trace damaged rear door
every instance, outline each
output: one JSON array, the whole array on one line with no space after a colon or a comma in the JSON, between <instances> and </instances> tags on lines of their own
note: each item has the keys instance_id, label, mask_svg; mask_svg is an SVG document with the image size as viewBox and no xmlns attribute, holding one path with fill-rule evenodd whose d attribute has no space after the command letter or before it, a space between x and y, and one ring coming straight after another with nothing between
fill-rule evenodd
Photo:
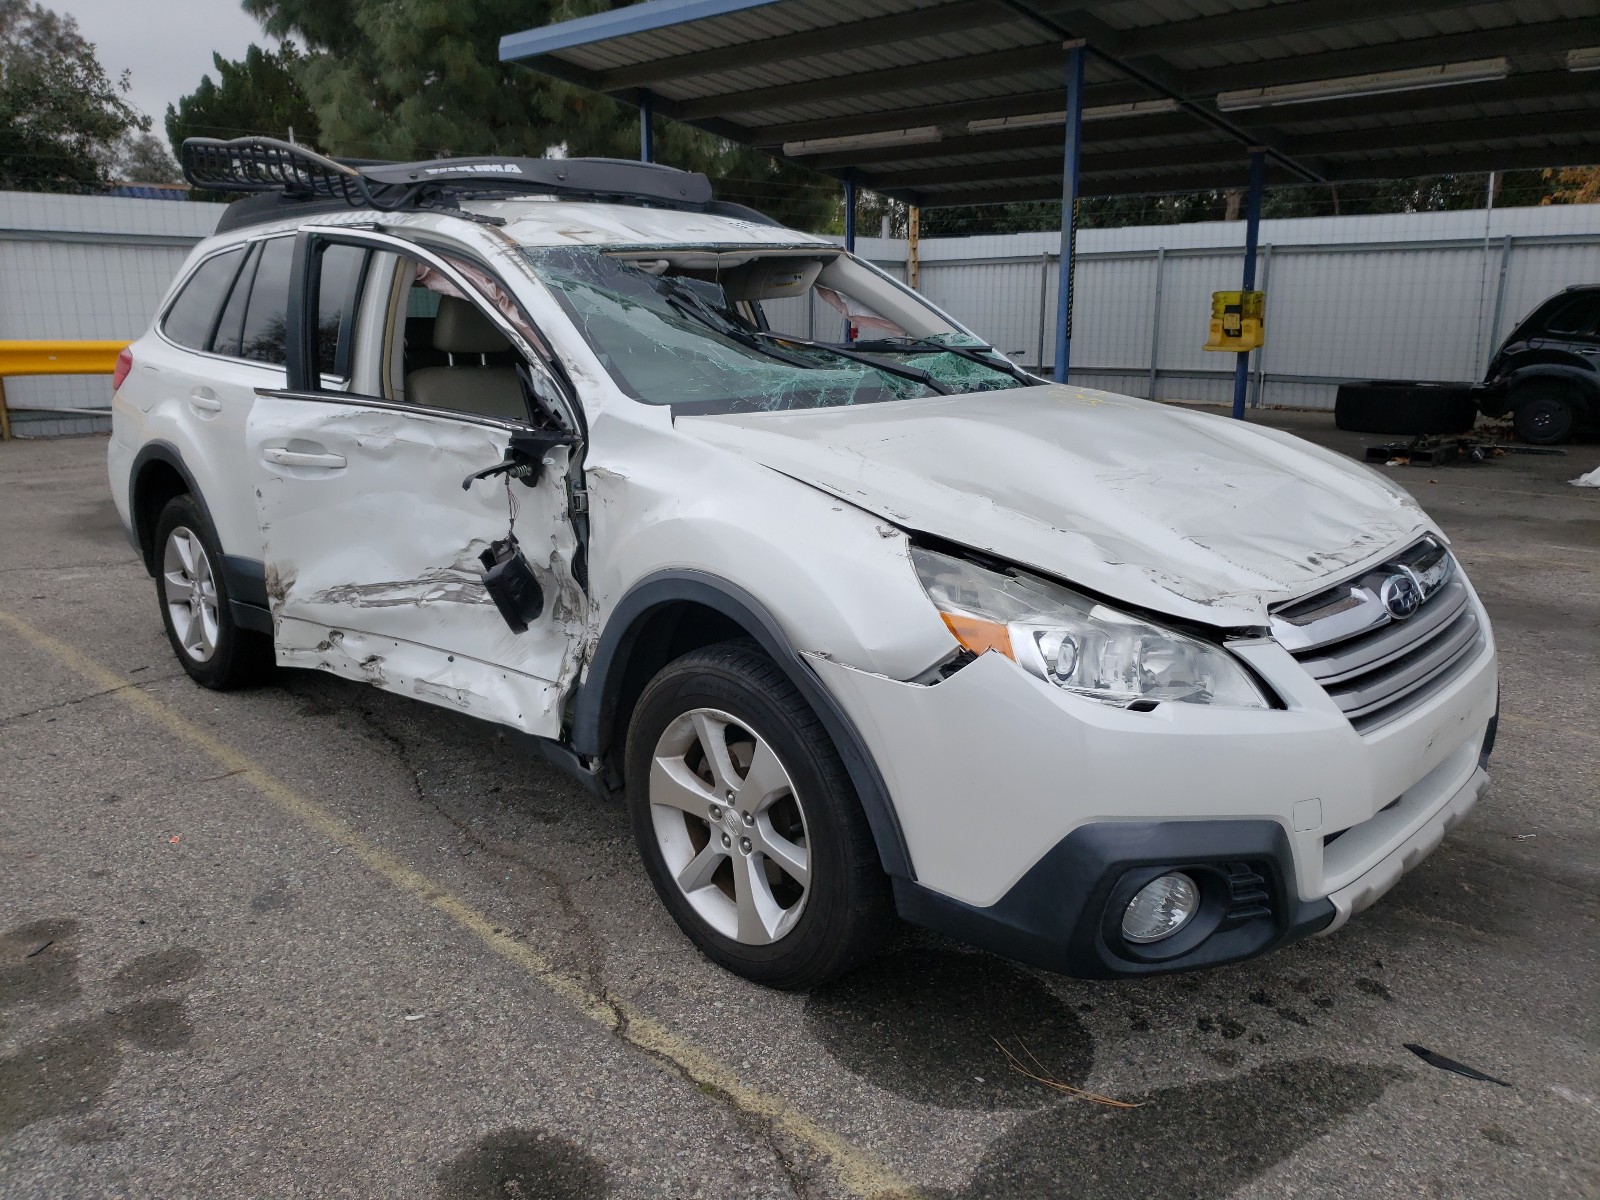
<instances>
[{"instance_id":1,"label":"damaged rear door","mask_svg":"<svg viewBox=\"0 0 1600 1200\"><path fill-rule=\"evenodd\" d=\"M572 571L578 544L568 517L567 471L578 445L575 409L527 340L537 335L484 268L379 234L301 233L290 312L290 389L262 393L250 415L247 438L279 664L325 670L544 736L559 736L563 696L576 674L584 642L586 601ZM330 246L363 248L361 269L333 279L320 265ZM347 376L328 373L334 361L346 363Z\"/></svg>"}]
</instances>

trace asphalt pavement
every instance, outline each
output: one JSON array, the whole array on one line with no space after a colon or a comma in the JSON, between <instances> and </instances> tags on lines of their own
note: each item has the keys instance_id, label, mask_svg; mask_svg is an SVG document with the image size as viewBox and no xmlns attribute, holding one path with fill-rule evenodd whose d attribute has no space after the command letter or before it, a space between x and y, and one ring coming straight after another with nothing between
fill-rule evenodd
<instances>
[{"instance_id":1,"label":"asphalt pavement","mask_svg":"<svg viewBox=\"0 0 1600 1200\"><path fill-rule=\"evenodd\" d=\"M1020 967L911 930L861 973L812 996L768 992L721 972L694 953L647 885L621 807L596 801L496 727L318 673L286 672L258 689L219 695L193 686L171 656L147 576L126 543L108 496L102 438L0 444L0 1194L9 1199L100 1196L545 1198L926 1196L943 1198L1600 1197L1600 937L1600 494L1564 482L1597 464L1600 444L1475 466L1387 468L1439 518L1492 614L1502 656L1503 714L1490 794L1431 858L1338 934L1226 969L1147 982L1082 982ZM1358 454L1363 438L1333 432L1330 414L1266 412L1255 418ZM1505 1082L1507 1087L1430 1066L1404 1047L1415 1042ZM1006 1050L1038 1076L1132 1106L1116 1107L1026 1077Z\"/></svg>"}]
</instances>

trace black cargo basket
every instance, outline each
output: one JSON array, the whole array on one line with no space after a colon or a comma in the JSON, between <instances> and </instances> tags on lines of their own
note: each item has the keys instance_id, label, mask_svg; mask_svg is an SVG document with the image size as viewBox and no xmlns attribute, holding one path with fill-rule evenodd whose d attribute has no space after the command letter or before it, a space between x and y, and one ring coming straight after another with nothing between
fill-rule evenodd
<instances>
[{"instance_id":1,"label":"black cargo basket","mask_svg":"<svg viewBox=\"0 0 1600 1200\"><path fill-rule=\"evenodd\" d=\"M317 196L344 200L352 204L365 202L369 197L359 170L298 146L269 138L257 137L226 141L204 138L187 138L181 146L181 163L186 179L195 187L223 191L281 191L296 198Z\"/></svg>"}]
</instances>

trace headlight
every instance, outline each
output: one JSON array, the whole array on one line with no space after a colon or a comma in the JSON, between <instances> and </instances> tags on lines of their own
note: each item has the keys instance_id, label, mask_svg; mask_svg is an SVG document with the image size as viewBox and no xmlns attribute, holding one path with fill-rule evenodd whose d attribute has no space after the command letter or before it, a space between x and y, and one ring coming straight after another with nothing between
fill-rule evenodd
<instances>
[{"instance_id":1,"label":"headlight","mask_svg":"<svg viewBox=\"0 0 1600 1200\"><path fill-rule=\"evenodd\" d=\"M926 592L959 642L974 654L997 650L1042 679L1071 692L1121 707L1137 701L1180 702L1266 709L1270 705L1240 664L1217 646L1121 612L1050 581L1020 572L1005 575L938 552L912 547L912 558Z\"/></svg>"}]
</instances>

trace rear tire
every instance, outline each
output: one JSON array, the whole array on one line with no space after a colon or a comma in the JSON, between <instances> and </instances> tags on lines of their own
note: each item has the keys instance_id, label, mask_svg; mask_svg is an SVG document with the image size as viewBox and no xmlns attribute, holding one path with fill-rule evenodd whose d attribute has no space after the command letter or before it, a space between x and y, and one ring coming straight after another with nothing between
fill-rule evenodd
<instances>
[{"instance_id":1,"label":"rear tire","mask_svg":"<svg viewBox=\"0 0 1600 1200\"><path fill-rule=\"evenodd\" d=\"M726 642L692 652L667 665L645 688L630 720L626 748L627 797L636 840L655 890L683 931L712 961L748 979L774 988L807 989L837 978L874 954L894 924L892 898L864 813L843 764L820 722L780 668L751 645Z\"/></svg>"},{"instance_id":2,"label":"rear tire","mask_svg":"<svg viewBox=\"0 0 1600 1200\"><path fill-rule=\"evenodd\" d=\"M1576 411L1570 399L1558 389L1544 386L1536 386L1519 390L1513 397L1513 425L1519 439L1533 445L1553 445L1569 440L1576 422Z\"/></svg>"},{"instance_id":3,"label":"rear tire","mask_svg":"<svg viewBox=\"0 0 1600 1200\"><path fill-rule=\"evenodd\" d=\"M211 527L192 497L186 494L173 498L162 511L155 529L156 579L159 604L169 641L180 664L195 682L214 690L227 690L258 682L269 673L273 662L272 641L260 633L240 628L233 620L225 578L221 570L222 556Z\"/></svg>"}]
</instances>

